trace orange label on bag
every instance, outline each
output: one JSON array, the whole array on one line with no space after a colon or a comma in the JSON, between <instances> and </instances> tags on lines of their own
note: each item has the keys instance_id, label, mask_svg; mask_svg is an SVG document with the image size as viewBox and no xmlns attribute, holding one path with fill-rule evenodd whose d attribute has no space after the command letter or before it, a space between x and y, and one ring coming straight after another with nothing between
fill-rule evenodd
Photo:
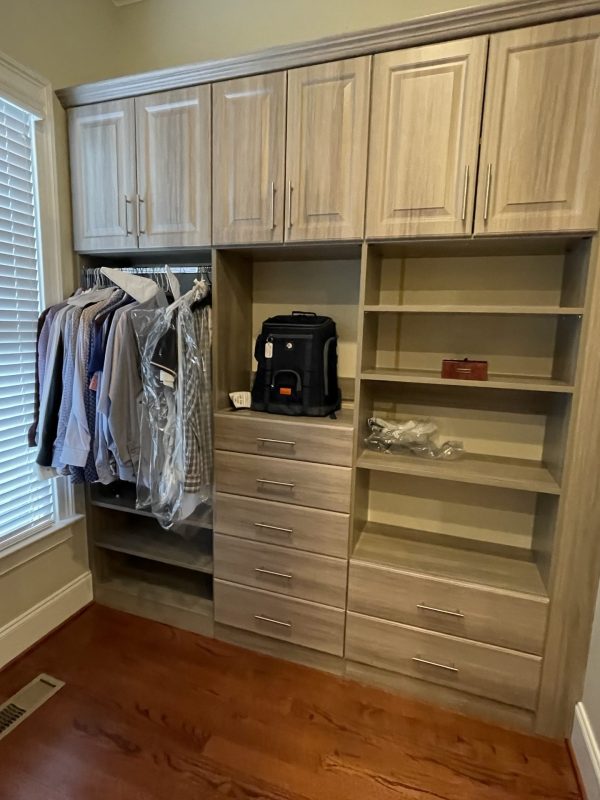
<instances>
[{"instance_id":1,"label":"orange label on bag","mask_svg":"<svg viewBox=\"0 0 600 800\"><path fill-rule=\"evenodd\" d=\"M280 395L291 396L292 392L291 388L285 387L280 387L279 391Z\"/></svg>"}]
</instances>

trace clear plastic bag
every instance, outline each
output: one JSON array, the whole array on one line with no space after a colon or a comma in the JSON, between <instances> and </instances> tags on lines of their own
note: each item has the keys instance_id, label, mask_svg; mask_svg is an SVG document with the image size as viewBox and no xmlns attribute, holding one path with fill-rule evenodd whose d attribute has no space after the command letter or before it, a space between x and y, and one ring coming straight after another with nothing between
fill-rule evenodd
<instances>
[{"instance_id":1,"label":"clear plastic bag","mask_svg":"<svg viewBox=\"0 0 600 800\"><path fill-rule=\"evenodd\" d=\"M365 443L369 449L384 452L413 455L423 458L433 459L454 460L460 458L464 451L463 443L458 441L447 441L438 446L435 441L438 430L437 426L429 419L412 419L396 422L391 422L378 418L370 418L367 423L371 434L365 439Z\"/></svg>"},{"instance_id":2,"label":"clear plastic bag","mask_svg":"<svg viewBox=\"0 0 600 800\"><path fill-rule=\"evenodd\" d=\"M212 447L205 426L211 415L211 408L203 407L200 423L198 402L210 403L210 351L200 356L193 313L187 303L183 302L176 309L132 310L131 314L140 352L143 390L140 412L140 456L137 477L137 507L149 507L164 528L169 528L190 516L200 504L208 503L212 495ZM173 358L173 372L166 371L163 364L156 362L157 347L170 335L175 348L169 353ZM210 308L198 313L210 312Z\"/></svg>"}]
</instances>

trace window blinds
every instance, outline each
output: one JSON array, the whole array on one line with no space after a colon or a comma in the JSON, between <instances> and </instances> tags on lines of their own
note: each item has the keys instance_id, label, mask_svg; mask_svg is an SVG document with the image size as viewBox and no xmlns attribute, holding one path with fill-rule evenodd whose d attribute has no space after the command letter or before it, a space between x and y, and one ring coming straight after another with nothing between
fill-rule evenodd
<instances>
[{"instance_id":1,"label":"window blinds","mask_svg":"<svg viewBox=\"0 0 600 800\"><path fill-rule=\"evenodd\" d=\"M0 548L29 533L49 525L53 520L53 487L51 482L38 480L35 463L36 449L28 447L27 432L33 418L35 382L36 338L37 321L40 311L40 292L33 122L30 114L0 99Z\"/></svg>"}]
</instances>

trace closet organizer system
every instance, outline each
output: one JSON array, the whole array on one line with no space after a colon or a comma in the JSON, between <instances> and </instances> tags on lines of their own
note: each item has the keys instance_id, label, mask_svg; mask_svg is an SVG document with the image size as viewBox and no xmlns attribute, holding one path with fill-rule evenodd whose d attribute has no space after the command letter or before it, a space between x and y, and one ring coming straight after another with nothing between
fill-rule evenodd
<instances>
[{"instance_id":1,"label":"closet organizer system","mask_svg":"<svg viewBox=\"0 0 600 800\"><path fill-rule=\"evenodd\" d=\"M189 539L162 532L122 486L91 486L89 516L97 597L104 603L504 722L554 735L566 733L581 687L599 568L597 474L600 451L598 398L600 315L597 232L600 201L600 15L563 19L599 4L517 1L265 54L69 89L58 94L69 109L75 247L84 266L212 259L215 485L213 530ZM230 409L229 392L250 389L254 341L264 317L298 308L331 315L337 323L344 407L335 419L288 418ZM369 451L363 443L372 414L394 420L415 416L435 419L442 437L464 441L465 457L449 463ZM466 356L490 361L487 382L440 378L441 359ZM460 31L463 38L439 43L443 30Z\"/></svg>"}]
</instances>

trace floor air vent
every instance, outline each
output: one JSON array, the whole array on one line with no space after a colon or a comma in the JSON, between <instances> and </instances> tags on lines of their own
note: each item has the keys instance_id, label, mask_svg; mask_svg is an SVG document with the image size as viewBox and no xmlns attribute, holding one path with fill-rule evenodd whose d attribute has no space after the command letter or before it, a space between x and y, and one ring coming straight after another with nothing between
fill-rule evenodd
<instances>
[{"instance_id":1,"label":"floor air vent","mask_svg":"<svg viewBox=\"0 0 600 800\"><path fill-rule=\"evenodd\" d=\"M45 674L41 674L0 706L0 740L6 735L64 686L64 682Z\"/></svg>"}]
</instances>

